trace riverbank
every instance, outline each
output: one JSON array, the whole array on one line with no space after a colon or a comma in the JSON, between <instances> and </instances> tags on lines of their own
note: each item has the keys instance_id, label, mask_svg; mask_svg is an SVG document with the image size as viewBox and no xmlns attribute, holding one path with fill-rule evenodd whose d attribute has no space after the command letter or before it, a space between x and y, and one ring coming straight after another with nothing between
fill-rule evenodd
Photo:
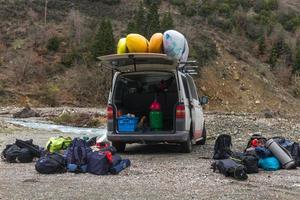
<instances>
[{"instance_id":1,"label":"riverbank","mask_svg":"<svg viewBox=\"0 0 300 200\"><path fill-rule=\"evenodd\" d=\"M203 146L194 146L193 153L187 154L179 153L179 147L175 145L129 145L122 157L132 160L132 166L117 176L96 176L88 174L73 174L69 173L56 175L39 175L34 168L34 163L26 164L8 164L0 161L0 199L128 199L298 199L300 194L300 170L281 170L273 172L261 171L257 174L250 174L247 181L237 181L214 172L210 168L212 157L214 141L218 134L225 133L231 133L233 141L233 150L243 151L251 133L260 132L267 137L281 135L295 141L300 141L300 118L265 118L258 115L240 115L216 113L205 113L208 136L207 144ZM46 131L26 128L9 124L0 119L0 150L4 149L4 144L12 142L17 138L26 139L33 138L36 144L44 146L50 136L64 135L77 136L76 134L68 134L57 131Z\"/></svg>"}]
</instances>

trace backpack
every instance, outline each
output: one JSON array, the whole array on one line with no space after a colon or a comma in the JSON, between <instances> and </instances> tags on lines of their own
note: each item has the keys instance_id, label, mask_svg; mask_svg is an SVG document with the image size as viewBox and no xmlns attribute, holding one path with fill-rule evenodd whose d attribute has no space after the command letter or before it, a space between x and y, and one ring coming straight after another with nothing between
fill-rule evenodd
<instances>
[{"instance_id":1,"label":"backpack","mask_svg":"<svg viewBox=\"0 0 300 200\"><path fill-rule=\"evenodd\" d=\"M246 180L248 177L246 173L246 169L245 166L241 165L230 159L225 159L223 160L218 160L213 163L212 166L214 172L217 170L221 173L227 177L232 177L238 180Z\"/></svg>"},{"instance_id":2,"label":"backpack","mask_svg":"<svg viewBox=\"0 0 300 200\"><path fill-rule=\"evenodd\" d=\"M90 147L89 148L85 140L79 138L75 138L72 142L72 145L68 148L66 156L67 160L67 168L69 172L74 172L78 173L82 172L86 172L87 170L88 154L92 151Z\"/></svg>"},{"instance_id":3,"label":"backpack","mask_svg":"<svg viewBox=\"0 0 300 200\"><path fill-rule=\"evenodd\" d=\"M259 159L255 156L251 155L247 155L243 153L233 153L231 159L239 163L240 164L244 165L246 169L246 173L250 174L251 173L258 173L258 161Z\"/></svg>"},{"instance_id":4,"label":"backpack","mask_svg":"<svg viewBox=\"0 0 300 200\"><path fill-rule=\"evenodd\" d=\"M38 160L35 165L35 168L39 173L46 174L61 173L66 172L66 163L64 157L59 154L55 153L51 153L53 154L48 154Z\"/></svg>"},{"instance_id":5,"label":"backpack","mask_svg":"<svg viewBox=\"0 0 300 200\"><path fill-rule=\"evenodd\" d=\"M299 143L294 142L292 146L288 149L290 152L295 162L296 166L300 167L300 147Z\"/></svg>"},{"instance_id":6,"label":"backpack","mask_svg":"<svg viewBox=\"0 0 300 200\"><path fill-rule=\"evenodd\" d=\"M87 172L97 175L104 175L108 174L111 164L108 159L105 153L100 152L96 151L89 154L88 159Z\"/></svg>"},{"instance_id":7,"label":"backpack","mask_svg":"<svg viewBox=\"0 0 300 200\"><path fill-rule=\"evenodd\" d=\"M33 157L40 157L41 155L41 150L39 146L33 144L33 140L32 139L28 140L24 140L16 139L16 140L15 144L21 148L26 148L32 153Z\"/></svg>"},{"instance_id":8,"label":"backpack","mask_svg":"<svg viewBox=\"0 0 300 200\"><path fill-rule=\"evenodd\" d=\"M31 151L29 150L31 149L25 148L21 148L19 155L17 156L17 160L22 163L28 163L32 162L34 157Z\"/></svg>"},{"instance_id":9,"label":"backpack","mask_svg":"<svg viewBox=\"0 0 300 200\"><path fill-rule=\"evenodd\" d=\"M218 159L216 160L222 159L226 159L230 157L232 153L231 149L230 149L232 145L231 138L231 136L226 134L222 134L218 136L215 142L214 148L214 152L213 159Z\"/></svg>"},{"instance_id":10,"label":"backpack","mask_svg":"<svg viewBox=\"0 0 300 200\"><path fill-rule=\"evenodd\" d=\"M51 137L47 143L46 146L47 151L51 152L49 153L57 152L61 150L67 149L71 144L72 143L72 139L70 137L66 137L60 136L58 137Z\"/></svg>"},{"instance_id":11,"label":"backpack","mask_svg":"<svg viewBox=\"0 0 300 200\"><path fill-rule=\"evenodd\" d=\"M21 150L21 148L14 144L8 144L10 145L6 145L6 147L2 152L2 159L8 162L13 163L17 162L16 159L19 154L20 154Z\"/></svg>"}]
</instances>

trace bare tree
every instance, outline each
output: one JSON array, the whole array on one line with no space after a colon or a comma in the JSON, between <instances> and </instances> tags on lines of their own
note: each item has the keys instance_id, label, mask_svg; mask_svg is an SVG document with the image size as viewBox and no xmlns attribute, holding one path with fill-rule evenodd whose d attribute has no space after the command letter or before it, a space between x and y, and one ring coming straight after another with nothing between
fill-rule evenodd
<instances>
[{"instance_id":1,"label":"bare tree","mask_svg":"<svg viewBox=\"0 0 300 200\"><path fill-rule=\"evenodd\" d=\"M48 0L45 0L44 14L44 23L46 26L47 22L47 10Z\"/></svg>"}]
</instances>

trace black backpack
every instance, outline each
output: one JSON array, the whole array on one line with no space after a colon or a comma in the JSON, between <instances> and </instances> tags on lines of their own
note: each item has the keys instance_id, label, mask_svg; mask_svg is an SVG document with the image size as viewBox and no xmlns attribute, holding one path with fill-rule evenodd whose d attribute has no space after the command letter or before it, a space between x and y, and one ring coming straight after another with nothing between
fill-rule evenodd
<instances>
[{"instance_id":1,"label":"black backpack","mask_svg":"<svg viewBox=\"0 0 300 200\"><path fill-rule=\"evenodd\" d=\"M14 144L8 144L10 145L6 145L6 147L2 152L1 156L3 160L8 162L13 163L17 162L16 160L18 155L20 154L21 150L21 148Z\"/></svg>"},{"instance_id":2,"label":"black backpack","mask_svg":"<svg viewBox=\"0 0 300 200\"><path fill-rule=\"evenodd\" d=\"M233 152L231 159L235 161L240 164L244 165L248 174L253 173L258 173L258 160L259 160L257 156L244 154L245 153L239 153L235 152L234 154Z\"/></svg>"},{"instance_id":3,"label":"black backpack","mask_svg":"<svg viewBox=\"0 0 300 200\"><path fill-rule=\"evenodd\" d=\"M6 145L6 148L3 150L1 155L2 159L8 162L13 163L18 161L22 163L25 163L32 162L33 158L36 157L40 157L41 153L39 146L33 144L33 143L32 139L24 141L25 140L22 140L16 139L16 142L13 144Z\"/></svg>"},{"instance_id":4,"label":"black backpack","mask_svg":"<svg viewBox=\"0 0 300 200\"><path fill-rule=\"evenodd\" d=\"M226 159L230 157L232 153L231 149L230 149L232 145L231 138L231 136L226 134L222 134L218 136L215 142L214 148L214 152L213 159L219 160L222 159Z\"/></svg>"},{"instance_id":5,"label":"black backpack","mask_svg":"<svg viewBox=\"0 0 300 200\"><path fill-rule=\"evenodd\" d=\"M246 180L248 177L246 173L246 169L245 166L241 165L230 159L225 159L223 160L218 160L213 163L212 166L214 172L217 170L221 173L227 177L232 177L238 180Z\"/></svg>"},{"instance_id":6,"label":"black backpack","mask_svg":"<svg viewBox=\"0 0 300 200\"><path fill-rule=\"evenodd\" d=\"M299 143L294 142L289 151L290 151L291 154L296 164L296 166L300 167L300 147Z\"/></svg>"},{"instance_id":7,"label":"black backpack","mask_svg":"<svg viewBox=\"0 0 300 200\"><path fill-rule=\"evenodd\" d=\"M35 168L39 173L46 174L61 173L66 172L66 162L64 158L64 157L59 154L55 153L51 153L53 154L48 154L42 157L36 162L35 167Z\"/></svg>"},{"instance_id":8,"label":"black backpack","mask_svg":"<svg viewBox=\"0 0 300 200\"><path fill-rule=\"evenodd\" d=\"M41 151L39 146L33 144L33 140L32 139L28 140L24 140L16 139L16 140L15 144L21 148L26 148L31 152L34 157L38 157L38 159L41 155Z\"/></svg>"}]
</instances>

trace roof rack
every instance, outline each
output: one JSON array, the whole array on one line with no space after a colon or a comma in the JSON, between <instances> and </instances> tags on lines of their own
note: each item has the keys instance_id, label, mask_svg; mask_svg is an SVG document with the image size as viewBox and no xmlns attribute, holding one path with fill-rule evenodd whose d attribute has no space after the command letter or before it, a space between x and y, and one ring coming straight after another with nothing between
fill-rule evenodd
<instances>
[{"instance_id":1,"label":"roof rack","mask_svg":"<svg viewBox=\"0 0 300 200\"><path fill-rule=\"evenodd\" d=\"M179 64L183 64L185 65L178 70L182 72L182 73L186 73L190 75L196 75L198 74L197 70L198 68L198 64L197 66L198 62L195 60L192 60L184 62L179 62Z\"/></svg>"}]
</instances>

